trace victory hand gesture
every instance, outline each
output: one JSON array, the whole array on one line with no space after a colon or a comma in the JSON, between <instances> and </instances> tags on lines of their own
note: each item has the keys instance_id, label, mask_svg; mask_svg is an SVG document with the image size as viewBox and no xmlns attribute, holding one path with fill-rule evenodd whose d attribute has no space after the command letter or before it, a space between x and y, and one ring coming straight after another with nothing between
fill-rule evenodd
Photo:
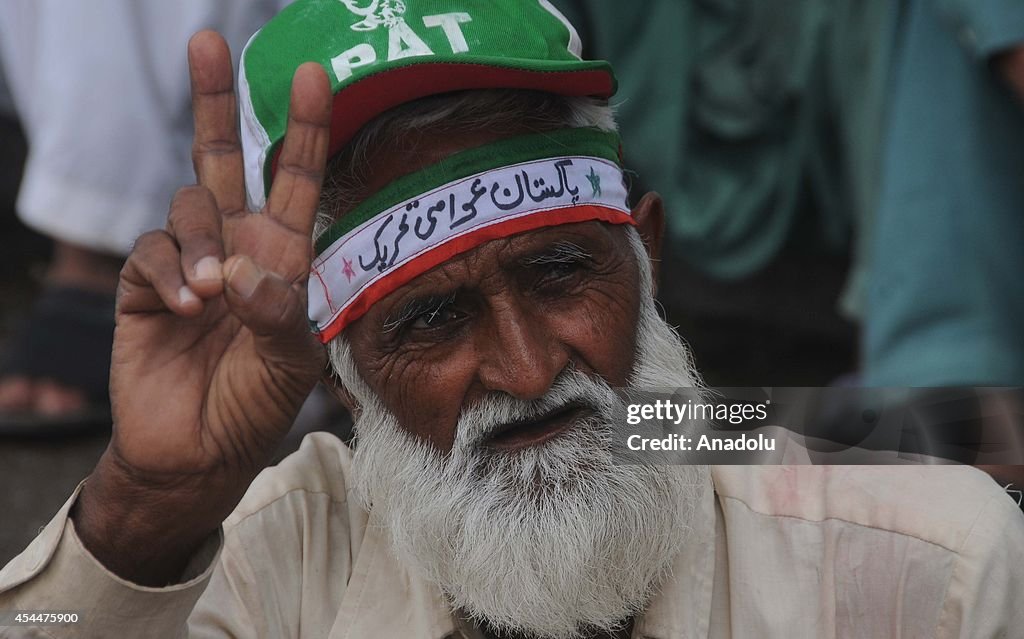
<instances>
[{"instance_id":1,"label":"victory hand gesture","mask_svg":"<svg viewBox=\"0 0 1024 639\"><path fill-rule=\"evenodd\" d=\"M120 276L110 387L114 419L113 440L79 499L74 517L84 542L108 567L140 582L172 581L183 560L230 513L254 477L268 461L326 365L324 350L310 331L306 316L306 285L312 259L312 234L328 147L331 99L326 73L315 63L304 64L294 75L287 132L266 206L263 211L247 211L230 53L224 40L215 32L201 32L188 45L195 129L193 157L198 184L179 190L172 203L166 229L145 234L137 242ZM125 547L141 547L125 555Z\"/></svg>"}]
</instances>

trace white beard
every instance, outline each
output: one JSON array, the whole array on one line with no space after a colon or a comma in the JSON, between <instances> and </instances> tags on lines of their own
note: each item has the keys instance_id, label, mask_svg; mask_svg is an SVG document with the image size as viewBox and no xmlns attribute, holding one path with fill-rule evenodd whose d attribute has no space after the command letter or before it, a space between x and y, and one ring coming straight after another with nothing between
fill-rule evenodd
<instances>
[{"instance_id":1,"label":"white beard","mask_svg":"<svg viewBox=\"0 0 1024 639\"><path fill-rule=\"evenodd\" d=\"M443 590L457 609L501 632L567 639L598 630L614 631L643 610L687 539L692 514L708 482L705 467L621 465L614 462L610 450L615 425L612 414L619 399L608 384L567 367L542 399L523 402L505 394L494 394L461 413L452 452L448 456L404 431L357 374L347 345L340 339L331 344L331 358L345 385L360 403L363 411L356 423L355 492L368 508L372 504L391 534L398 559ZM629 386L636 388L690 387L700 384L687 347L658 315L650 291L650 270L638 235L630 238L641 262L643 299L637 337L637 361ZM540 415L571 401L582 402L593 411L553 440L511 454L482 447L482 443L499 425Z\"/></svg>"}]
</instances>

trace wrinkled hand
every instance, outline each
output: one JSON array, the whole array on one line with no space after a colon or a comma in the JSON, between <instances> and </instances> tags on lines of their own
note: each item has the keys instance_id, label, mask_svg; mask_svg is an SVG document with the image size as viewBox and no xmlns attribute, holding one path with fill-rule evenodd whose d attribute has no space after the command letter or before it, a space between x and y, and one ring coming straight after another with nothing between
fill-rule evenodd
<instances>
[{"instance_id":1,"label":"wrinkled hand","mask_svg":"<svg viewBox=\"0 0 1024 639\"><path fill-rule=\"evenodd\" d=\"M264 211L246 211L242 153L239 141L230 54L224 40L214 32L201 32L188 45L195 129L193 156L198 185L182 188L173 199L166 229L141 236L120 275L110 387L115 426L111 444L79 499L74 516L82 540L108 567L141 583L173 580L187 555L230 513L256 474L265 466L325 367L325 353L310 331L306 316L306 287L312 256L311 238L328 146L331 100L326 74L315 62L301 66L294 76L288 127L274 182ZM155 548L125 556L125 547L141 545Z\"/></svg>"}]
</instances>

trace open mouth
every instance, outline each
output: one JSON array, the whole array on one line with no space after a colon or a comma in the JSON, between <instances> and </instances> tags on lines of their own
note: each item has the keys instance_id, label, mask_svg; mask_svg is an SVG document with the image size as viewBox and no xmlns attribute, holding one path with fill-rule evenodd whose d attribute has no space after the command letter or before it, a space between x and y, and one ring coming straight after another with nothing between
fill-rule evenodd
<instances>
[{"instance_id":1,"label":"open mouth","mask_svg":"<svg viewBox=\"0 0 1024 639\"><path fill-rule=\"evenodd\" d=\"M588 410L582 403L570 403L549 412L536 419L509 423L500 427L486 440L485 445L493 449L509 451L537 445L553 439L566 430Z\"/></svg>"}]
</instances>

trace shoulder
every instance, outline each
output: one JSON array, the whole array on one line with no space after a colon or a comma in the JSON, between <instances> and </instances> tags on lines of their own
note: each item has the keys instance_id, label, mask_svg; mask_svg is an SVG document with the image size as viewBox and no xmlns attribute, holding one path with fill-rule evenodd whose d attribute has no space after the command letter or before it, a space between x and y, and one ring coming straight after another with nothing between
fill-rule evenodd
<instances>
[{"instance_id":1,"label":"shoulder","mask_svg":"<svg viewBox=\"0 0 1024 639\"><path fill-rule=\"evenodd\" d=\"M951 466L714 466L712 476L722 515L725 549L731 571L745 579L730 582L731 594L753 617L788 614L794 623L826 612L823 629L856 622L859 636L921 635L943 638L1004 636L1024 623L1024 572L1024 518L1008 494L987 475L971 467ZM786 583L788 587L767 592L758 584Z\"/></svg>"},{"instance_id":2,"label":"shoulder","mask_svg":"<svg viewBox=\"0 0 1024 639\"><path fill-rule=\"evenodd\" d=\"M340 440L324 432L307 435L298 450L274 467L267 468L256 478L234 512L224 522L224 542L217 570L202 604L193 616L193 624L222 624L227 614L243 628L257 628L260 636L290 636L296 626L330 627L337 610L326 602L340 602L351 576L353 567L367 529L365 512L348 496L352 458L351 451ZM318 602L308 607L302 604L306 600Z\"/></svg>"},{"instance_id":3,"label":"shoulder","mask_svg":"<svg viewBox=\"0 0 1024 639\"><path fill-rule=\"evenodd\" d=\"M277 465L266 469L258 475L226 523L229 527L291 495L303 498L325 498L333 502L347 503L353 453L342 441L327 433L316 432L306 436L297 451L287 457Z\"/></svg>"},{"instance_id":4,"label":"shoulder","mask_svg":"<svg viewBox=\"0 0 1024 639\"><path fill-rule=\"evenodd\" d=\"M716 491L721 501L761 515L819 522L834 520L915 538L960 554L969 539L988 526L1010 526L1008 532L1024 536L1024 523L1011 499L987 474L968 466L721 466L713 468L712 475Z\"/></svg>"}]
</instances>

